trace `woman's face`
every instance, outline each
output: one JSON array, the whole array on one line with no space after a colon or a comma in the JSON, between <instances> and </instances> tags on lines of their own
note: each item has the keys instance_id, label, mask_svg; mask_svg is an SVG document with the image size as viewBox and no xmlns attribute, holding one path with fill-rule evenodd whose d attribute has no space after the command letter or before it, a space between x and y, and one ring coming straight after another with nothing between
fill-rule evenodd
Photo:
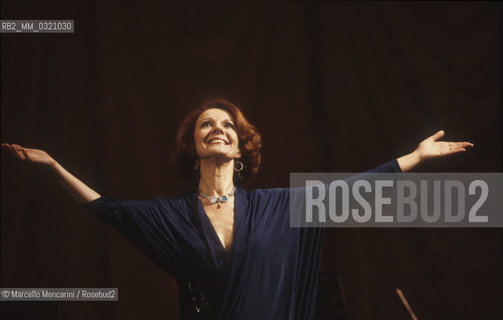
<instances>
[{"instance_id":1,"label":"woman's face","mask_svg":"<svg viewBox=\"0 0 503 320\"><path fill-rule=\"evenodd\" d=\"M236 131L234 122L231 116L227 111L217 108L213 108L205 110L196 121L194 134L196 151L200 159L215 157L226 159L236 159L241 157L241 154L239 150L239 140Z\"/></svg>"}]
</instances>

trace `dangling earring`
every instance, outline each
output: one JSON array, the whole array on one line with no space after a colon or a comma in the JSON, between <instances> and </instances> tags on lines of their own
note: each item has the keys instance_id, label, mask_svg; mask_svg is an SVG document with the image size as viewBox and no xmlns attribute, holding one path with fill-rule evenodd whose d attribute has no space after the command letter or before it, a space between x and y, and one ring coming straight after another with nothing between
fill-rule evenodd
<instances>
[{"instance_id":1,"label":"dangling earring","mask_svg":"<svg viewBox=\"0 0 503 320\"><path fill-rule=\"evenodd\" d=\"M199 160L195 160L194 165L193 166L194 170L198 170L199 168Z\"/></svg>"},{"instance_id":2,"label":"dangling earring","mask_svg":"<svg viewBox=\"0 0 503 320\"><path fill-rule=\"evenodd\" d=\"M244 167L243 163L239 160L235 159L237 160L233 160L235 161L234 171L239 173L240 172L242 171Z\"/></svg>"}]
</instances>

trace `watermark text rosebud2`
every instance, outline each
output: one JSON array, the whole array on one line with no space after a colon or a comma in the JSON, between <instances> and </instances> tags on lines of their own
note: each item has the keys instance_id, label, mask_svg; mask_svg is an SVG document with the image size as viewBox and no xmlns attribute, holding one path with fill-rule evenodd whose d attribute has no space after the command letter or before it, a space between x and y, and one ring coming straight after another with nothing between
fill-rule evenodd
<instances>
[{"instance_id":1,"label":"watermark text rosebud2","mask_svg":"<svg viewBox=\"0 0 503 320\"><path fill-rule=\"evenodd\" d=\"M346 173L291 173L290 178L290 227L503 227L503 173L366 173L350 176Z\"/></svg>"}]
</instances>

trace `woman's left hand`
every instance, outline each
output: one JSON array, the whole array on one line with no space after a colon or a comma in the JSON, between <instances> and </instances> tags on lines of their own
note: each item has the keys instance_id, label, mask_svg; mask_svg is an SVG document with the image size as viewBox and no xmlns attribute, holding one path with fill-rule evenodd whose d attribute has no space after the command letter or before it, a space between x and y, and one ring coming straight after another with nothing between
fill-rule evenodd
<instances>
[{"instance_id":1,"label":"woman's left hand","mask_svg":"<svg viewBox=\"0 0 503 320\"><path fill-rule=\"evenodd\" d=\"M436 141L444 136L445 132L441 130L436 133L420 143L415 151L418 153L419 161L435 157L439 157L465 151L467 147L473 147L474 145L469 142L456 142Z\"/></svg>"},{"instance_id":2,"label":"woman's left hand","mask_svg":"<svg viewBox=\"0 0 503 320\"><path fill-rule=\"evenodd\" d=\"M469 142L455 142L437 141L444 136L445 132L441 130L424 140L419 144L415 151L399 158L397 160L403 172L408 171L422 161L429 158L440 157L460 152L466 151L466 148L475 146Z\"/></svg>"}]
</instances>

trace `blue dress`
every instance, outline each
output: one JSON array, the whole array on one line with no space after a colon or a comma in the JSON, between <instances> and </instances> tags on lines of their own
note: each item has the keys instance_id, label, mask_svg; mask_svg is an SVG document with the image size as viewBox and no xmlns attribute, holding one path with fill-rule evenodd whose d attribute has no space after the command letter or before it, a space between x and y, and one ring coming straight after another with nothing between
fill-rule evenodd
<instances>
[{"instance_id":1,"label":"blue dress","mask_svg":"<svg viewBox=\"0 0 503 320\"><path fill-rule=\"evenodd\" d=\"M229 252L225 250L198 198L198 193L194 190L177 197L167 197L145 201L118 201L103 197L83 205L89 213L105 223L112 225L165 271L177 279L180 292L180 310L182 319L293 319L306 320L314 318L322 237L322 228L290 228L289 199L289 188L255 190L250 192L237 188L235 198L235 219L233 239ZM371 171L376 172L400 172L397 160L392 160Z\"/></svg>"}]
</instances>

